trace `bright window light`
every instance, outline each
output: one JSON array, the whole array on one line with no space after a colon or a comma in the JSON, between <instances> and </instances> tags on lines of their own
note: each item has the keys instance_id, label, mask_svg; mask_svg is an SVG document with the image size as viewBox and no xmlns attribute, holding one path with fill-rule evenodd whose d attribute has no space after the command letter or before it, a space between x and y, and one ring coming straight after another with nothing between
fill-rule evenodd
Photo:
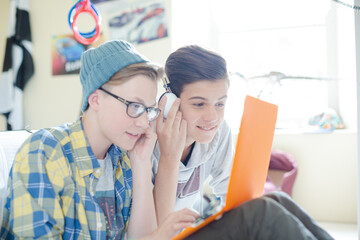
<instances>
[{"instance_id":1,"label":"bright window light","mask_svg":"<svg viewBox=\"0 0 360 240\"><path fill-rule=\"evenodd\" d=\"M232 110L241 108L245 94L257 96L261 93L260 98L279 105L278 128L299 128L306 127L309 118L328 108L329 81L336 81L329 73L329 63L328 56L331 49L328 45L329 31L327 24L330 7L329 1L322 0L316 1L287 1L283 0L275 1L262 0L258 1L247 1L225 0L225 1L212 1L214 20L217 27L219 52L226 58L230 72L238 72L246 78L244 79L236 75L232 75L228 104L225 118L229 121L233 129L238 129L241 113ZM288 76L300 78L274 81L267 77L251 79L253 77L266 75L272 72L280 72ZM301 78L301 76L316 78L312 79Z\"/></svg>"}]
</instances>

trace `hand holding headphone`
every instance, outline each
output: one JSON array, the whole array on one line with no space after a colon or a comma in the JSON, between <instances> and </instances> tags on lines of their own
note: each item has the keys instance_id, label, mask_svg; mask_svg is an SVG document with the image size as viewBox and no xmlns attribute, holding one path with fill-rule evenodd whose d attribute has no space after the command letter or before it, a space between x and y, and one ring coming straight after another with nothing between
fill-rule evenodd
<instances>
[{"instance_id":1,"label":"hand holding headphone","mask_svg":"<svg viewBox=\"0 0 360 240\"><path fill-rule=\"evenodd\" d=\"M174 86L170 86L169 81L166 77L163 79L163 81L166 92L160 96L159 108L163 111L162 112L157 120L156 125L156 130L157 138L159 145L161 156L169 161L167 167L172 166L177 169L185 146L187 133L187 124L186 120L182 118L182 112L178 110L181 103L175 94L171 92L171 88ZM166 94L166 99L160 99Z\"/></svg>"},{"instance_id":2,"label":"hand holding headphone","mask_svg":"<svg viewBox=\"0 0 360 240\"><path fill-rule=\"evenodd\" d=\"M166 96L166 103L164 108L164 112L163 114L164 118L167 118L168 113L176 99L177 99L177 96L173 93L172 93L169 85L171 84L166 76L163 78L164 87L166 91L160 98L160 99L164 96Z\"/></svg>"}]
</instances>

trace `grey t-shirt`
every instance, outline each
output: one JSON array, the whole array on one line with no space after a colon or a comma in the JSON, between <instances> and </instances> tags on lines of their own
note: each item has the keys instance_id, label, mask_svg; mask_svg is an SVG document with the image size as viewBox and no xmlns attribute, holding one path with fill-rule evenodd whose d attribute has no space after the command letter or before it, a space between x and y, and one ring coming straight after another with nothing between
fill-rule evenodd
<instances>
[{"instance_id":1,"label":"grey t-shirt","mask_svg":"<svg viewBox=\"0 0 360 240\"><path fill-rule=\"evenodd\" d=\"M98 160L101 170L101 175L97 183L96 188L96 192L95 196L97 201L104 213L106 221L107 239L120 239L121 230L125 227L122 221L117 220L116 215L116 208L114 184L114 169L113 164L111 158L108 153L105 158L106 159Z\"/></svg>"},{"instance_id":2,"label":"grey t-shirt","mask_svg":"<svg viewBox=\"0 0 360 240\"><path fill-rule=\"evenodd\" d=\"M225 197L227 190L228 182L232 165L233 155L234 151L231 130L228 124L224 121L221 125L218 131L211 142L207 144L201 144L196 142L189 160L185 167L184 163L180 163L179 170L177 191L176 195L175 210L179 210L185 208L192 208L199 212L202 205L203 197L202 199L204 185L208 177L211 177L209 184L212 189L214 194L218 197ZM155 181L156 173L157 173L160 156L160 150L157 142L152 156L153 184Z\"/></svg>"}]
</instances>

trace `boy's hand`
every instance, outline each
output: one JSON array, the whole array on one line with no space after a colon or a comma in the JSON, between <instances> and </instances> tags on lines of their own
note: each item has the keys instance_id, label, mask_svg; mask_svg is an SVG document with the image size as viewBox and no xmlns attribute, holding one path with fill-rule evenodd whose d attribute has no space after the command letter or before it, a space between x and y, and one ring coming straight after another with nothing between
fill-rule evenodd
<instances>
[{"instance_id":1,"label":"boy's hand","mask_svg":"<svg viewBox=\"0 0 360 240\"><path fill-rule=\"evenodd\" d=\"M132 150L129 151L129 155L132 166L138 163L143 164L147 161L150 165L151 154L152 155L155 144L157 137L156 133L155 132L155 123L154 121L149 123L149 127L145 130L145 132L137 141L134 146Z\"/></svg>"},{"instance_id":2,"label":"boy's hand","mask_svg":"<svg viewBox=\"0 0 360 240\"><path fill-rule=\"evenodd\" d=\"M199 216L199 214L192 210L188 209L182 209L182 210L175 212L170 213L165 219L165 221L147 238L145 239L168 240L176 236L180 231L194 223L195 221Z\"/></svg>"},{"instance_id":3,"label":"boy's hand","mask_svg":"<svg viewBox=\"0 0 360 240\"><path fill-rule=\"evenodd\" d=\"M185 146L187 130L187 125L186 120L182 119L182 114L179 110L180 102L179 98L176 99L170 110L165 121L163 114L166 101L166 96L163 96L159 103L159 107L161 111L156 123L156 131L159 143L161 155L163 157L166 159L171 159L175 162L178 163L182 155Z\"/></svg>"}]
</instances>

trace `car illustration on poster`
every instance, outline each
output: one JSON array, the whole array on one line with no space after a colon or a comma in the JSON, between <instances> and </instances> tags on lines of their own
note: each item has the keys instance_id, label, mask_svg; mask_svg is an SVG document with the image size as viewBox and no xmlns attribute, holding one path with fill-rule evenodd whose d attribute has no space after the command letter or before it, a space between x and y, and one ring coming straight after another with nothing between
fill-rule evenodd
<instances>
[{"instance_id":1,"label":"car illustration on poster","mask_svg":"<svg viewBox=\"0 0 360 240\"><path fill-rule=\"evenodd\" d=\"M75 60L80 60L81 55L84 51L85 49L83 45L79 43L74 39L69 37L59 38L55 43L55 46L59 54L65 57L65 61L68 62L77 61Z\"/></svg>"},{"instance_id":2,"label":"car illustration on poster","mask_svg":"<svg viewBox=\"0 0 360 240\"><path fill-rule=\"evenodd\" d=\"M80 70L81 64L81 55L86 49L93 48L98 46L104 42L104 38L102 34L100 36L98 40L94 43L90 45L84 45L80 43L75 39L73 35L68 34L64 35L58 35L52 36L51 52L52 60L52 75L78 74Z\"/></svg>"},{"instance_id":3,"label":"car illustration on poster","mask_svg":"<svg viewBox=\"0 0 360 240\"><path fill-rule=\"evenodd\" d=\"M145 7L136 9L135 11L129 12L124 12L119 16L114 17L109 20L110 34L112 39L121 39L126 40L132 43L141 43L151 41L157 39L163 38L168 36L166 18L165 14L165 10L162 4L155 4Z\"/></svg>"}]
</instances>

